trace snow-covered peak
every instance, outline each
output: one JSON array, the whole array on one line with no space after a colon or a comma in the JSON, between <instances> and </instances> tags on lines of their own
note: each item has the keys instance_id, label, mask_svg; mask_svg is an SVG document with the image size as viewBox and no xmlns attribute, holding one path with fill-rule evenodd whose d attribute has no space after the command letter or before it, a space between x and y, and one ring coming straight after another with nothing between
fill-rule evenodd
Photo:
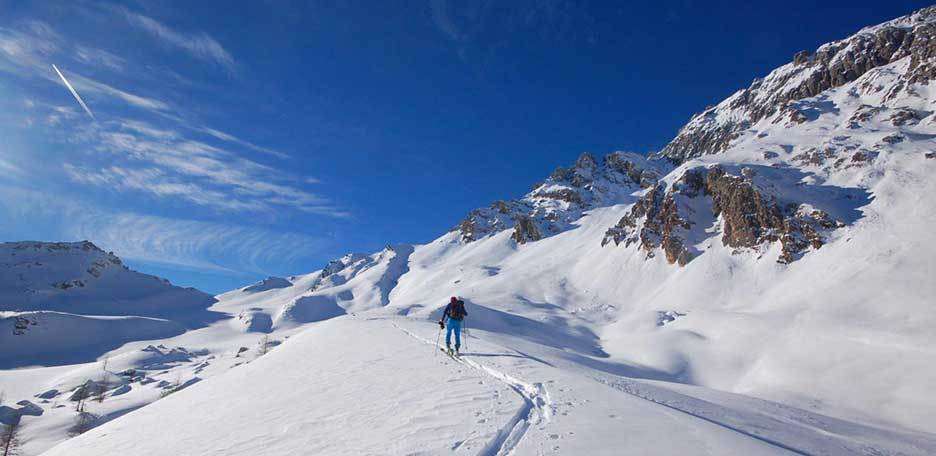
<instances>
[{"instance_id":1,"label":"snow-covered peak","mask_svg":"<svg viewBox=\"0 0 936 456\"><path fill-rule=\"evenodd\" d=\"M42 267L42 276L44 280L53 279L54 287L62 289L84 286L86 281L72 277L81 269L91 277L98 277L108 268L126 268L118 257L111 253L105 252L88 240L77 242L39 242L31 241L13 242L0 244L0 258L4 265L9 267L15 265L22 266L16 276L21 280L29 280L30 275L34 274L23 273L22 267Z\"/></svg>"},{"instance_id":2,"label":"snow-covered peak","mask_svg":"<svg viewBox=\"0 0 936 456\"><path fill-rule=\"evenodd\" d=\"M724 152L740 135L762 119L784 113L794 122L804 122L814 113L795 105L795 101L816 96L827 90L842 86L859 78L873 69L904 60L908 63L902 68L898 78L894 78L887 86L875 86L874 90L894 96L901 91L906 92L911 83L925 83L936 76L936 7L929 7L903 17L864 29L845 39L824 44L812 53L801 51L794 56L793 61L776 69L762 79L755 79L749 88L739 91L717 105L695 115L670 143L659 154L677 163L703 155Z\"/></svg>"},{"instance_id":3,"label":"snow-covered peak","mask_svg":"<svg viewBox=\"0 0 936 456\"><path fill-rule=\"evenodd\" d=\"M89 241L73 242L25 242L0 243L0 310L28 311L37 310L49 310L96 315L168 316L183 312L203 310L214 301L209 295L193 289L173 286L168 280L130 270L112 253L105 252Z\"/></svg>"}]
</instances>

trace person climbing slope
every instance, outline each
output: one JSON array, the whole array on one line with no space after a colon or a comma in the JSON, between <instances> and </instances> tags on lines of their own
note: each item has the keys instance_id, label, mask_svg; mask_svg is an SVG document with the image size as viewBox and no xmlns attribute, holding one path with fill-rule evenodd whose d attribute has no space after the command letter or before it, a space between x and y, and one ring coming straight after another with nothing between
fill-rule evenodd
<instances>
[{"instance_id":1,"label":"person climbing slope","mask_svg":"<svg viewBox=\"0 0 936 456\"><path fill-rule=\"evenodd\" d=\"M468 314L465 308L465 302L455 297L451 297L450 301L445 310L439 322L440 328L444 329L446 327L445 323L446 317L448 320L448 328L445 339L446 345L446 352L450 355L457 355L461 345L461 335L462 323L464 319ZM451 338L453 331L455 334L455 345L454 354L451 346Z\"/></svg>"}]
</instances>

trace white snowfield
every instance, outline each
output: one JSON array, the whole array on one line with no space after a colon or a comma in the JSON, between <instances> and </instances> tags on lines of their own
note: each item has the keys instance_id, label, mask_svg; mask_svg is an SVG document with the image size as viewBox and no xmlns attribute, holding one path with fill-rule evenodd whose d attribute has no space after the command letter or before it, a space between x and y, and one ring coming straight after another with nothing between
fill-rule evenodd
<instances>
[{"instance_id":1,"label":"white snowfield","mask_svg":"<svg viewBox=\"0 0 936 456\"><path fill-rule=\"evenodd\" d=\"M794 101L806 118L792 122L787 111L757 121L732 140L726 151L673 165L653 164L663 190L678 188L686 170L717 165L777 201L795 203L799 212L825 211L836 223L790 261L781 263L781 242L765 241L753 247L728 247L725 215L712 215L713 197L676 195L687 226L680 232L694 256L683 266L668 262L662 248L602 241L653 187L653 173L616 169L600 172L592 159L542 185L522 200L480 211L473 242L457 229L424 246L395 245L373 255L351 254L307 275L271 279L217 296L217 303L161 312L154 297L137 313L131 298L118 307L79 300L64 302L43 274L29 277L30 288L51 299L2 308L0 369L0 423L20 422L24 455L97 455L466 454L479 455L936 455L936 317L934 313L936 246L931 234L936 222L936 87L902 79L911 62L909 55L814 97ZM437 319L453 294L466 300L468 314L461 358L454 359L441 352ZM91 428L75 438L76 399L81 391L98 392L85 404ZM577 182L587 182L587 211L576 205ZM538 219L526 225L509 217L522 209ZM15 300L22 289L5 282L0 289ZM79 331L96 326L94 343ZM86 282L88 296L107 296ZM732 120L730 113L719 112L712 122ZM135 338L120 325L140 328ZM649 229L647 216L634 224ZM895 20L897 27L921 21ZM0 279L20 283L14 273Z\"/></svg>"}]
</instances>

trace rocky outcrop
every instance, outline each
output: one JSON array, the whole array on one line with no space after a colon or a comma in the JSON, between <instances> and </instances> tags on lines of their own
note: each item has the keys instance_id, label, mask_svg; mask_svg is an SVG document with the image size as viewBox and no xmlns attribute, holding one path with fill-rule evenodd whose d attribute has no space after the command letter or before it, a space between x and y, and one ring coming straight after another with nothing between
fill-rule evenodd
<instances>
[{"instance_id":1,"label":"rocky outcrop","mask_svg":"<svg viewBox=\"0 0 936 456\"><path fill-rule=\"evenodd\" d=\"M338 259L329 261L322 269L321 278L326 278L334 274L343 270L351 265L367 258L368 255L361 253L353 253L344 256Z\"/></svg>"},{"instance_id":2,"label":"rocky outcrop","mask_svg":"<svg viewBox=\"0 0 936 456\"><path fill-rule=\"evenodd\" d=\"M520 215L516 221L511 239L512 239L519 244L535 241L542 239L542 235L533 219L530 216Z\"/></svg>"},{"instance_id":3,"label":"rocky outcrop","mask_svg":"<svg viewBox=\"0 0 936 456\"><path fill-rule=\"evenodd\" d=\"M778 262L789 263L797 259L809 248L819 249L825 242L825 233L844 225L832 220L828 214L803 203L783 202L759 189L753 179L755 173L749 169L743 169L740 175L732 175L719 165L707 168L699 167L687 170L668 190L661 184L645 193L624 217L606 232L603 244L638 244L651 258L659 248L670 264L686 265L697 253L690 246L687 236L694 226L703 223L702 227L715 220L721 220L721 239L724 245L737 249L749 249L773 242L780 242L782 246ZM687 207L696 198L706 198L711 208L710 214L698 214Z\"/></svg>"},{"instance_id":4,"label":"rocky outcrop","mask_svg":"<svg viewBox=\"0 0 936 456\"><path fill-rule=\"evenodd\" d=\"M599 159L588 153L583 153L572 167L558 167L546 181L538 184L524 197L516 200L496 201L489 207L472 210L464 220L453 229L459 233L462 242L471 242L501 231L512 229L511 239L520 244L531 242L556 234L566 229L586 211L600 206L618 203L638 189L654 186L667 167L666 163L649 161L643 156L628 153L616 152Z\"/></svg>"},{"instance_id":5,"label":"rocky outcrop","mask_svg":"<svg viewBox=\"0 0 936 456\"><path fill-rule=\"evenodd\" d=\"M911 84L928 82L936 77L936 23L936 6L920 10L912 15L862 30L852 37L823 45L812 54L802 51L794 56L793 62L772 72L765 78L756 80L746 89L740 91L715 107L709 108L694 117L659 154L679 164L695 157L725 151L733 139L762 119L787 111L792 123L806 122L807 117L791 106L793 102L818 95L824 91L854 81L872 69L906 58L910 59L900 83L891 88L891 95ZM868 113L858 113L858 122ZM882 90L870 86L868 90ZM905 121L900 116L896 122Z\"/></svg>"},{"instance_id":6,"label":"rocky outcrop","mask_svg":"<svg viewBox=\"0 0 936 456\"><path fill-rule=\"evenodd\" d=\"M895 110L893 114L888 119L893 125L898 127L908 125L915 125L933 113L930 111L925 111L902 107Z\"/></svg>"}]
</instances>

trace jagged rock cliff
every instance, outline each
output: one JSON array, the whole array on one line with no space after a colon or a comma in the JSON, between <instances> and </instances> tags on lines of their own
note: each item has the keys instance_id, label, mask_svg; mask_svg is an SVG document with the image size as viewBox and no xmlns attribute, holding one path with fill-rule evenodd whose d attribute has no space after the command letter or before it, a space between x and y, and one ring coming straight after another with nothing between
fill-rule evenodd
<instances>
[{"instance_id":1,"label":"jagged rock cliff","mask_svg":"<svg viewBox=\"0 0 936 456\"><path fill-rule=\"evenodd\" d=\"M698 252L689 241L693 226L719 219L723 244L735 248L754 248L766 243L780 241L783 252L777 260L782 263L792 262L809 248L819 249L825 243L825 233L845 224L831 219L829 214L808 204L786 201L765 192L754 183L755 172L750 168L741 168L741 175L731 175L720 165L709 167L698 167L687 170L667 191L664 184L656 186L640 198L618 224L607 231L603 244L612 243L630 245L636 243L652 258L657 248L662 248L668 262L686 265Z\"/></svg>"},{"instance_id":2,"label":"jagged rock cliff","mask_svg":"<svg viewBox=\"0 0 936 456\"><path fill-rule=\"evenodd\" d=\"M538 240L558 233L566 229L586 211L592 208L619 203L636 190L654 185L669 166L659 161L649 161L645 157L630 153L616 152L607 155L600 160L585 152L571 168L559 167L542 183L535 185L532 191L522 198L508 201L497 201L487 208L474 209L454 230L460 231L462 242L470 242L500 231L513 229L511 238L519 244Z\"/></svg>"}]
</instances>

